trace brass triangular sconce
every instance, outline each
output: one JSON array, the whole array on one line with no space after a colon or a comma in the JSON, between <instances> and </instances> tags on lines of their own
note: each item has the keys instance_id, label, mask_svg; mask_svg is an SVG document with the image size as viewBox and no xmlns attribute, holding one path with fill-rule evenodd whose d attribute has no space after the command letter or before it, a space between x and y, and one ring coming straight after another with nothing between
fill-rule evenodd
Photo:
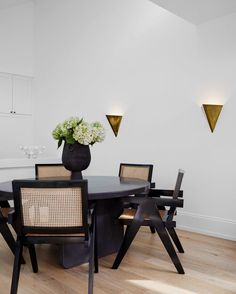
<instances>
[{"instance_id":1,"label":"brass triangular sconce","mask_svg":"<svg viewBox=\"0 0 236 294\"><path fill-rule=\"evenodd\" d=\"M122 116L116 115L106 115L106 116L113 131L116 137L118 134L118 133L120 125L122 118Z\"/></svg>"},{"instance_id":2,"label":"brass triangular sconce","mask_svg":"<svg viewBox=\"0 0 236 294\"><path fill-rule=\"evenodd\" d=\"M219 116L222 109L223 105L219 105L203 104L203 107L209 124L211 131L212 132L213 132L217 122Z\"/></svg>"}]
</instances>

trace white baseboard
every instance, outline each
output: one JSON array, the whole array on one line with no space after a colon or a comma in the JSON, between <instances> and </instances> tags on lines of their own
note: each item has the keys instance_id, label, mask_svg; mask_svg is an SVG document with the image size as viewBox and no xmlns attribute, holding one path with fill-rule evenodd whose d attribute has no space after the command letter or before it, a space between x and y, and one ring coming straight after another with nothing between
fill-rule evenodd
<instances>
[{"instance_id":1,"label":"white baseboard","mask_svg":"<svg viewBox=\"0 0 236 294\"><path fill-rule=\"evenodd\" d=\"M176 218L177 224L177 228L185 230L204 234L225 239L236 241L236 221L222 218L218 217L207 216L193 213L179 211L177 216Z\"/></svg>"}]
</instances>

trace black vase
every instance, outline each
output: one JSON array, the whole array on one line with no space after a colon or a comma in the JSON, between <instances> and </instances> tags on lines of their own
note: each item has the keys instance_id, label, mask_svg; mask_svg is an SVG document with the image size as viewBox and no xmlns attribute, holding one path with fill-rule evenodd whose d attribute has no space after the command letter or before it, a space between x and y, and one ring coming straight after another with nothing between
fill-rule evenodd
<instances>
[{"instance_id":1,"label":"black vase","mask_svg":"<svg viewBox=\"0 0 236 294\"><path fill-rule=\"evenodd\" d=\"M91 157L89 145L83 145L77 142L73 144L69 144L65 143L64 146L62 156L62 162L66 169L71 171L71 179L82 179L82 175L81 171L85 170L89 165L91 160Z\"/></svg>"}]
</instances>

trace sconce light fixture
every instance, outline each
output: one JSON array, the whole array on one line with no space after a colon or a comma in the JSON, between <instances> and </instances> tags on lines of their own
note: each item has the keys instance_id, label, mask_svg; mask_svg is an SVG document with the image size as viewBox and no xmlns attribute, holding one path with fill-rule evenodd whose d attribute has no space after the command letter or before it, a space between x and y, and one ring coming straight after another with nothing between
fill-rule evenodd
<instances>
[{"instance_id":1,"label":"sconce light fixture","mask_svg":"<svg viewBox=\"0 0 236 294\"><path fill-rule=\"evenodd\" d=\"M219 116L222 109L223 105L222 105L204 104L202 105L206 115L211 131L212 132L213 132L217 122Z\"/></svg>"},{"instance_id":2,"label":"sconce light fixture","mask_svg":"<svg viewBox=\"0 0 236 294\"><path fill-rule=\"evenodd\" d=\"M116 137L117 137L120 125L122 118L122 116L118 115L106 115L106 116L113 131Z\"/></svg>"}]
</instances>

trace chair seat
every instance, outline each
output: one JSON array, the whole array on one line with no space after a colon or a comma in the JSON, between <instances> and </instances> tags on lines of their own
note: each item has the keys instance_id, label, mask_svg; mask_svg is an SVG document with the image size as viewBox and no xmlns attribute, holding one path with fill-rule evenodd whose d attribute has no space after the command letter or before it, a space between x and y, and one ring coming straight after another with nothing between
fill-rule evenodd
<instances>
[{"instance_id":1,"label":"chair seat","mask_svg":"<svg viewBox=\"0 0 236 294\"><path fill-rule=\"evenodd\" d=\"M119 219L122 220L132 220L134 218L136 211L136 209L132 208L125 208L123 212L120 216ZM164 213L165 215L165 210L159 210L161 216L163 219ZM149 218L145 218L145 220L150 220Z\"/></svg>"},{"instance_id":2,"label":"chair seat","mask_svg":"<svg viewBox=\"0 0 236 294\"><path fill-rule=\"evenodd\" d=\"M0 210L4 218L8 218L9 211L10 212L14 210L14 208L8 207L4 208L6 207L2 208L0 208Z\"/></svg>"},{"instance_id":3,"label":"chair seat","mask_svg":"<svg viewBox=\"0 0 236 294\"><path fill-rule=\"evenodd\" d=\"M83 237L86 235L82 233L77 233L79 234L26 234L26 237Z\"/></svg>"}]
</instances>

